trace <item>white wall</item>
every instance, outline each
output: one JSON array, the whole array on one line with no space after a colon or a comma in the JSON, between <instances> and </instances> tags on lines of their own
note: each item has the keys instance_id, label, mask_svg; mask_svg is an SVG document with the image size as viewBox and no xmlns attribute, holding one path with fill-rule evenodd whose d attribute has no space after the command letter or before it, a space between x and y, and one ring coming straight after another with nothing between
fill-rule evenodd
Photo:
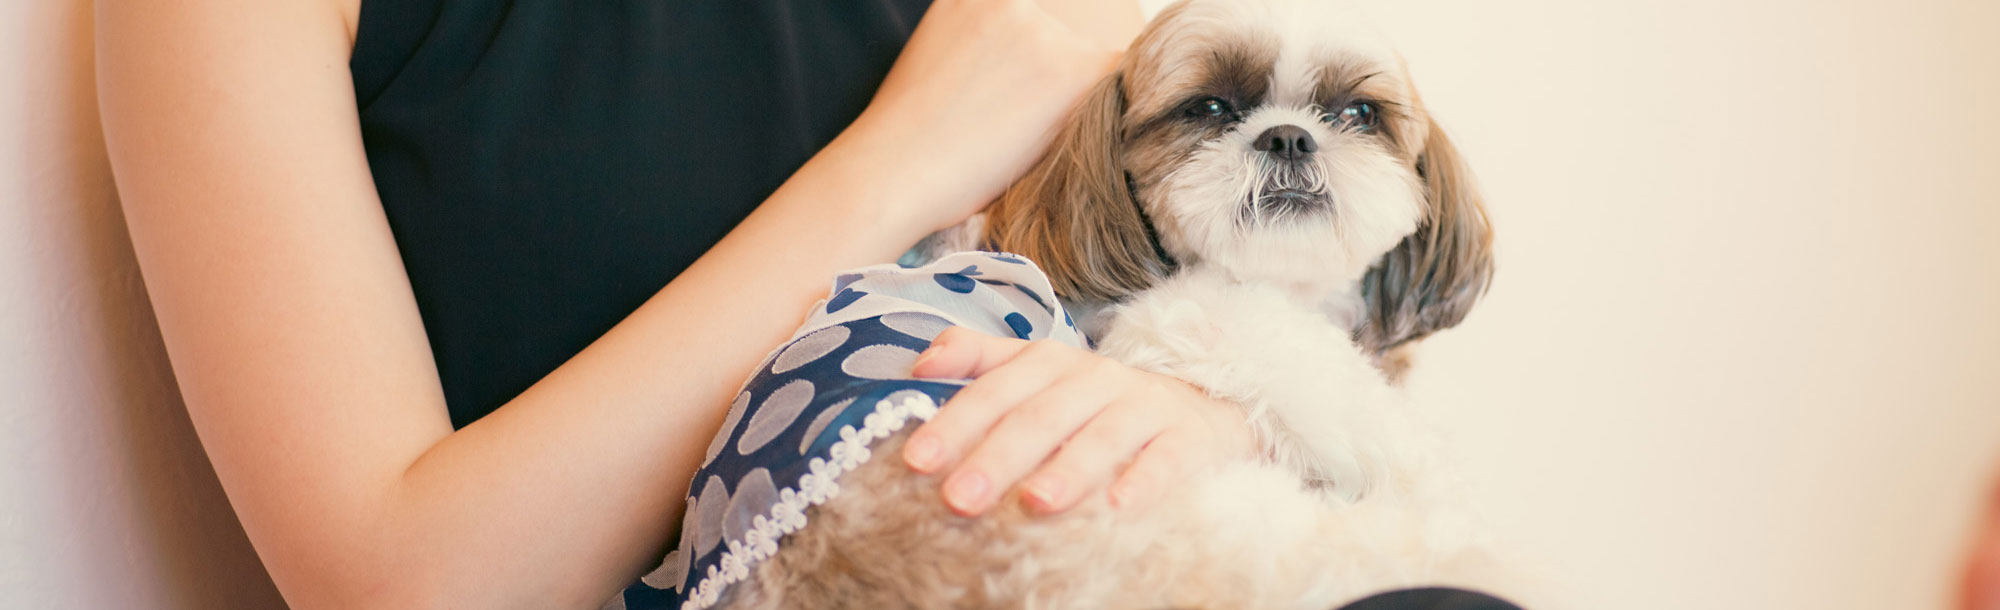
<instances>
[{"instance_id":1,"label":"white wall","mask_svg":"<svg viewBox=\"0 0 2000 610\"><path fill-rule=\"evenodd\" d=\"M1910 2L1677 0L1640 2L1408 0L1373 4L1411 63L1420 88L1483 179L1497 225L1499 272L1490 296L1460 329L1430 344L1413 381L1417 395L1447 423L1486 484L1478 491L1505 530L1568 565L1588 609L1942 609L1979 501L2000 471L2000 158L2000 3L1984 0L1918 0Z\"/></svg>"},{"instance_id":2,"label":"white wall","mask_svg":"<svg viewBox=\"0 0 2000 610\"><path fill-rule=\"evenodd\" d=\"M1426 97L1484 178L1498 225L1501 271L1491 296L1463 327L1429 344L1412 390L1445 426L1481 482L1476 489L1501 531L1566 568L1585 608L1939 609L1982 487L2000 458L2000 117L2000 6L1981 0L1926 0L1910 3L1684 0L1654 2L1411 0L1374 5L1377 19L1403 46ZM231 515L180 406L126 242L92 111L88 1L16 0L0 7L0 237L0 608L252 608L281 606Z\"/></svg>"},{"instance_id":3,"label":"white wall","mask_svg":"<svg viewBox=\"0 0 2000 610\"><path fill-rule=\"evenodd\" d=\"M130 250L101 142L91 73L90 2L83 0L16 0L0 3L0 193L0 609L178 608L200 609L284 607L234 518L181 405Z\"/></svg>"}]
</instances>

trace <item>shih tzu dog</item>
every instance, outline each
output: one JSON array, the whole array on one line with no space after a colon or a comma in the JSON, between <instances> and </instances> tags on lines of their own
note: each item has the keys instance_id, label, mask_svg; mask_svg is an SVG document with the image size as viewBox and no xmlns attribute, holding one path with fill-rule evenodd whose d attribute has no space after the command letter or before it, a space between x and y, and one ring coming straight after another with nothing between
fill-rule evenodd
<instances>
[{"instance_id":1,"label":"shih tzu dog","mask_svg":"<svg viewBox=\"0 0 2000 610\"><path fill-rule=\"evenodd\" d=\"M936 480L910 473L896 460L874 460L845 476L846 493L812 510L812 526L798 531L723 600L730 607L965 608L1329 608L1373 592L1429 583L1506 589L1509 570L1456 508L1454 483L1432 466L1428 434L1402 406L1391 383L1405 367L1404 347L1461 320L1487 286L1492 269L1489 226L1465 166L1422 104L1400 56L1338 3L1313 0L1190 0L1165 9L1137 39L1117 70L1088 95L1045 158L977 222L932 247L981 246L1023 254L1041 265L1106 355L1129 365L1181 378L1246 408L1266 458L1194 473L1149 510L1118 514L1100 497L1057 517L1029 516L1012 500L980 519L958 518L938 498ZM878 442L877 453L898 455L902 435Z\"/></svg>"}]
</instances>

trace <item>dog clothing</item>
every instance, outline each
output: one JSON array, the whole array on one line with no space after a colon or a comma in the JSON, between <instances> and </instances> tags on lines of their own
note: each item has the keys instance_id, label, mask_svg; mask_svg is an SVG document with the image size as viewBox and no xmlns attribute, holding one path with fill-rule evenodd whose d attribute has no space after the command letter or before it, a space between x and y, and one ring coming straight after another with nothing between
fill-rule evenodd
<instances>
[{"instance_id":1,"label":"dog clothing","mask_svg":"<svg viewBox=\"0 0 2000 610\"><path fill-rule=\"evenodd\" d=\"M966 380L914 380L909 374L915 359L943 329L957 325L996 336L1054 340L1085 349L1088 343L1054 295L1048 279L1027 259L1011 254L969 252L948 255L923 267L875 266L839 275L828 298L816 304L803 328L763 361L735 398L690 487L679 545L660 566L609 603L606 608L699 609L713 605L727 587L748 577L755 565L778 550L787 534L809 526L805 510L840 493L839 477L872 458L870 443L932 415Z\"/></svg>"}]
</instances>

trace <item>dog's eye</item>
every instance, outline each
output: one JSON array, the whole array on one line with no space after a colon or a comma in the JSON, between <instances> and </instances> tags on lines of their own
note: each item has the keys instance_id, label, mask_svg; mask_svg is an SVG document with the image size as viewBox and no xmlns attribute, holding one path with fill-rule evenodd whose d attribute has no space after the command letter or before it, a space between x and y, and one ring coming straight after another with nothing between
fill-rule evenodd
<instances>
[{"instance_id":1,"label":"dog's eye","mask_svg":"<svg viewBox=\"0 0 2000 610\"><path fill-rule=\"evenodd\" d=\"M1192 116L1203 117L1221 117L1233 114L1234 108L1229 102L1218 97L1207 97L1195 101L1190 105L1187 113Z\"/></svg>"},{"instance_id":2,"label":"dog's eye","mask_svg":"<svg viewBox=\"0 0 2000 610\"><path fill-rule=\"evenodd\" d=\"M1329 122L1347 123L1363 131L1372 130L1378 122L1378 116L1374 103L1364 102L1354 102L1343 108L1336 114L1331 114L1326 117Z\"/></svg>"}]
</instances>

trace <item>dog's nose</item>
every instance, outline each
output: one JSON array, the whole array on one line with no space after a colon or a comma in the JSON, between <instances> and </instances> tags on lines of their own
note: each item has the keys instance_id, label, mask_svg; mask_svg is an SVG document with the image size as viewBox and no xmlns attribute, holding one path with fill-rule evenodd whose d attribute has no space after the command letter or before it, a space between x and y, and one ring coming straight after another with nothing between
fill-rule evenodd
<instances>
[{"instance_id":1,"label":"dog's nose","mask_svg":"<svg viewBox=\"0 0 2000 610\"><path fill-rule=\"evenodd\" d=\"M1253 143L1253 147L1257 150L1287 161L1297 161L1306 159L1317 150L1317 143L1306 130L1295 125L1287 124L1267 129L1258 136Z\"/></svg>"}]
</instances>

